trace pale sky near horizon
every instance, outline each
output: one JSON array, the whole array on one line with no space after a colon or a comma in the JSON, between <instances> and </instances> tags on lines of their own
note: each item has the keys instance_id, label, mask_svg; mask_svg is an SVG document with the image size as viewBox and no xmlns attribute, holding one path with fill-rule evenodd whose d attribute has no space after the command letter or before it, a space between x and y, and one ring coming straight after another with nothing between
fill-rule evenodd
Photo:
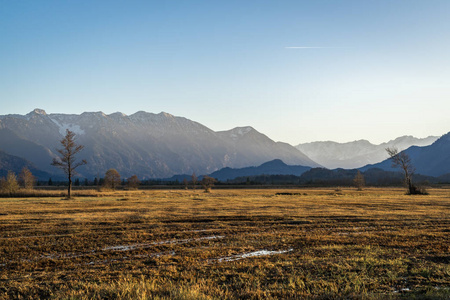
<instances>
[{"instance_id":1,"label":"pale sky near horizon","mask_svg":"<svg viewBox=\"0 0 450 300\"><path fill-rule=\"evenodd\" d=\"M251 126L275 140L293 144L322 140L344 142L365 139L377 144L404 135L420 137L445 134L450 131L450 17L450 0L408 0L348 1L344 0L284 1L212 1L208 0L140 1L10 1L0 0L0 114L25 114L38 107L49 113L65 113L78 114L85 111L122 112L129 115L141 110L154 113L165 112L196 121L214 130L226 130L239 126Z\"/></svg>"}]
</instances>

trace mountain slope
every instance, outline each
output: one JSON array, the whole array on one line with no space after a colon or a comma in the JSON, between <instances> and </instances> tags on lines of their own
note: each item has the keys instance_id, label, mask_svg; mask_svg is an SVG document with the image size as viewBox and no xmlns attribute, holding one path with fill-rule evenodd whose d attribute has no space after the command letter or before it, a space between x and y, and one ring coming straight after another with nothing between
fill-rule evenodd
<instances>
[{"instance_id":1,"label":"mountain slope","mask_svg":"<svg viewBox=\"0 0 450 300\"><path fill-rule=\"evenodd\" d=\"M362 167L368 164L372 164L380 162L387 158L385 148L390 147L394 147L401 151L415 145L418 146L426 146L431 144L439 138L432 136L423 139L419 139L411 136L403 136L391 141L377 145L372 144L366 140L360 140L346 143L328 142L315 142L297 145L296 148L303 152L310 158L320 164L330 169L339 168L345 168L349 169Z\"/></svg>"},{"instance_id":2,"label":"mountain slope","mask_svg":"<svg viewBox=\"0 0 450 300\"><path fill-rule=\"evenodd\" d=\"M16 156L11 155L5 152L0 150L0 177L6 177L8 171L12 171L18 176L23 168L28 168L32 173L36 177L40 178L47 179L52 176L48 173L44 172L38 169L30 162L26 160Z\"/></svg>"},{"instance_id":3,"label":"mountain slope","mask_svg":"<svg viewBox=\"0 0 450 300\"><path fill-rule=\"evenodd\" d=\"M210 176L219 180L224 181L234 179L238 177L243 177L259 175L294 175L299 176L305 172L311 169L311 167L299 166L291 166L286 164L282 161L278 159L270 161L256 167L249 167L236 169L227 167L217 171L210 174Z\"/></svg>"},{"instance_id":4,"label":"mountain slope","mask_svg":"<svg viewBox=\"0 0 450 300\"><path fill-rule=\"evenodd\" d=\"M0 128L10 133L10 137L0 141L0 149L7 149L9 154L18 155L37 164L45 170L53 170L48 159L56 155L56 149L60 148L60 142L67 128L76 133L76 143L86 146L78 158L87 160L88 164L79 168L79 173L84 177L102 176L110 168L116 168L124 178L135 174L142 178L165 178L178 174L208 174L224 167L237 168L260 164L273 159L281 159L296 165L316 166L318 165L289 144L276 143L253 128L235 138L231 134L240 130L236 129L226 132L215 132L199 123L180 117L176 117L166 113L154 114L141 111L129 116L119 113L107 115L101 112L87 112L80 115L54 114L47 114L42 110L37 109L24 116L18 115L0 116ZM18 140L29 143L43 155L40 159L30 151L25 151L19 147L14 150L8 145L12 143L19 144Z\"/></svg>"},{"instance_id":5,"label":"mountain slope","mask_svg":"<svg viewBox=\"0 0 450 300\"><path fill-rule=\"evenodd\" d=\"M265 162L274 159L274 153L277 153L278 158L290 165L299 164L299 157L302 161L301 165L316 167L321 166L299 151L287 143L275 142L265 135L260 133L251 127L237 127L231 130L216 132L219 136L232 145L232 155L227 158L239 165L257 165L261 163L261 159Z\"/></svg>"},{"instance_id":6,"label":"mountain slope","mask_svg":"<svg viewBox=\"0 0 450 300\"><path fill-rule=\"evenodd\" d=\"M27 160L32 163L35 167L46 172L53 172L55 168L50 165L52 161L53 155L51 151L47 148L37 144L34 142L21 138L15 133L11 130L7 128L2 128L4 129L0 129L0 149L7 153L12 154L16 156L21 157Z\"/></svg>"},{"instance_id":7,"label":"mountain slope","mask_svg":"<svg viewBox=\"0 0 450 300\"><path fill-rule=\"evenodd\" d=\"M411 158L412 165L416 168L416 173L429 176L440 176L450 172L450 133L447 133L440 138L435 142L429 146L421 147L413 146L403 151ZM392 168L392 164L390 159L387 159L379 163L365 166L360 170L367 170L371 168L378 168L391 171L396 169Z\"/></svg>"}]
</instances>

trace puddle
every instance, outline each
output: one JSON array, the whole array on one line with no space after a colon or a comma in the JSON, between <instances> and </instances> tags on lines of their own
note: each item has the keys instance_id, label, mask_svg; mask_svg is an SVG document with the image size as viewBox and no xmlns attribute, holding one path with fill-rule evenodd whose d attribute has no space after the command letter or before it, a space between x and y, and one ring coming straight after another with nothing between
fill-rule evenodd
<instances>
[{"instance_id":1,"label":"puddle","mask_svg":"<svg viewBox=\"0 0 450 300\"><path fill-rule=\"evenodd\" d=\"M287 253L292 251L295 250L291 248L291 249L286 250L272 251L266 250L262 250L245 253L235 255L231 256L214 259L210 260L213 262L230 262L239 260L252 257L267 256Z\"/></svg>"},{"instance_id":2,"label":"puddle","mask_svg":"<svg viewBox=\"0 0 450 300\"><path fill-rule=\"evenodd\" d=\"M214 235L214 236L203 237L199 238L183 239L173 240L169 240L157 242L148 243L136 244L126 245L112 246L106 247L101 250L106 251L111 250L114 251L129 251L137 249L143 249L155 246L155 245L176 244L182 244L197 241L207 240L220 239L226 237L224 236L218 236Z\"/></svg>"},{"instance_id":3,"label":"puddle","mask_svg":"<svg viewBox=\"0 0 450 300\"><path fill-rule=\"evenodd\" d=\"M143 249L152 247L156 245L173 244L181 244L198 241L220 239L224 238L226 236L218 235L212 235L214 236L209 236L197 238L184 239L170 240L149 243L114 246L106 247L101 250L106 251L129 251L137 249ZM44 254L37 257L27 259L23 258L16 260L19 261L28 262L37 261L45 259L51 260L64 259L69 259L87 256L94 255L98 252L95 250L89 250L91 251L76 253L68 253ZM158 257L158 255L175 255L170 252L163 252L159 253L140 255L136 255L133 257ZM15 261L10 261L6 264L0 264L1 267L3 267L10 263L17 262ZM94 263L94 265L95 261L88 264Z\"/></svg>"},{"instance_id":4,"label":"puddle","mask_svg":"<svg viewBox=\"0 0 450 300\"><path fill-rule=\"evenodd\" d=\"M403 288L399 290L396 290L392 293L401 293L408 292L412 291L408 288Z\"/></svg>"}]
</instances>

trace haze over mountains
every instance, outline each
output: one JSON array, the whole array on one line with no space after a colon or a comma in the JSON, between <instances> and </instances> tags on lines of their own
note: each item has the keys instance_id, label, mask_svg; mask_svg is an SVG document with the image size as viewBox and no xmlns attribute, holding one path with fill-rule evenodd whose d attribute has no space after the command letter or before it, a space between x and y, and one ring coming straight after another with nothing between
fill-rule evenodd
<instances>
[{"instance_id":1,"label":"haze over mountains","mask_svg":"<svg viewBox=\"0 0 450 300\"><path fill-rule=\"evenodd\" d=\"M228 131L216 132L198 123L182 117L176 117L166 113L154 114L141 111L129 116L119 113L107 115L101 112L86 112L79 115L59 114L46 114L44 110L37 109L26 115L10 115L0 116L0 149L9 155L16 156L27 161L37 168L45 172L63 175L56 168L50 165L66 129L76 132L77 143L86 146L78 158L88 160L88 165L79 168L80 176L90 178L103 175L110 168L116 168L124 178L135 174L142 178L164 178L179 174L208 174L225 167L237 168L258 165L274 159L282 159L286 164L314 167L320 166L291 145L274 141L250 127L236 128Z\"/></svg>"},{"instance_id":2,"label":"haze over mountains","mask_svg":"<svg viewBox=\"0 0 450 300\"><path fill-rule=\"evenodd\" d=\"M79 115L59 114L46 114L44 110L37 109L26 115L10 115L0 116L0 176L4 176L9 169L17 173L26 165L35 175L44 180L51 176L55 179L66 178L60 170L50 165L57 149L61 147L60 141L68 129L76 133L76 143L86 146L78 158L87 160L88 164L79 168L80 176L88 178L103 177L106 171L111 168L117 169L124 179L136 174L140 179L169 178L175 175L195 173L199 175L209 174L222 180L226 180L241 176L251 176L261 174L299 175L313 168L324 166L331 169L339 167L349 169L359 168L364 171L374 167L392 172L391 163L387 160L386 147L395 147L401 150L405 149L412 159L418 173L430 176L440 176L450 172L450 135L420 139L409 136L404 136L380 145L374 145L364 140L347 143L319 142L298 145L297 148L286 143L276 142L251 127L239 127L226 131L216 132L194 121L164 113L154 114L141 111L128 116L121 113L105 114L101 112L86 112Z\"/></svg>"},{"instance_id":3,"label":"haze over mountains","mask_svg":"<svg viewBox=\"0 0 450 300\"><path fill-rule=\"evenodd\" d=\"M324 185L345 186L352 185L358 170L363 172L366 184L373 186L379 186L400 185L404 183L404 176L401 169L393 167L391 159L386 159L381 162L367 165L358 169L351 168L347 169L339 168L335 169L317 168L307 168L299 166L288 166L277 160L266 163L258 167L254 167L239 169L234 169L226 168L215 172L210 175L223 181L233 179L229 182L236 184L265 184L270 183L275 184L318 185ZM430 145L421 147L417 146L413 146L403 151L407 154L415 171L413 175L413 181L422 184L450 183L450 133L447 133ZM391 147L399 146L398 142L404 140L404 137L390 142ZM412 140L408 136L406 140ZM385 146L390 145L386 142Z\"/></svg>"},{"instance_id":4,"label":"haze over mountains","mask_svg":"<svg viewBox=\"0 0 450 300\"><path fill-rule=\"evenodd\" d=\"M8 171L12 171L17 174L25 167L29 169L32 173L32 174L38 178L43 179L49 178L51 175L36 168L33 164L26 160L22 158L12 155L8 154L5 152L0 150L0 177L6 177L8 172Z\"/></svg>"},{"instance_id":5,"label":"haze over mountains","mask_svg":"<svg viewBox=\"0 0 450 300\"><path fill-rule=\"evenodd\" d=\"M450 173L450 132L441 137L431 145L423 147L413 146L403 151L411 158L411 162L415 169L415 173L423 175L438 177ZM389 171L399 171L393 168L390 160L385 160L379 163L365 166L360 170L364 171L373 168L378 168Z\"/></svg>"},{"instance_id":6,"label":"haze over mountains","mask_svg":"<svg viewBox=\"0 0 450 300\"><path fill-rule=\"evenodd\" d=\"M422 139L411 136L403 136L378 145L375 145L366 140L361 140L345 143L340 143L329 141L322 141L300 144L295 147L304 153L310 158L316 162L329 169L342 168L348 169L359 168L369 164L374 164L389 158L385 150L388 147L396 147L400 152L412 146L429 146L440 137L432 136Z\"/></svg>"}]
</instances>

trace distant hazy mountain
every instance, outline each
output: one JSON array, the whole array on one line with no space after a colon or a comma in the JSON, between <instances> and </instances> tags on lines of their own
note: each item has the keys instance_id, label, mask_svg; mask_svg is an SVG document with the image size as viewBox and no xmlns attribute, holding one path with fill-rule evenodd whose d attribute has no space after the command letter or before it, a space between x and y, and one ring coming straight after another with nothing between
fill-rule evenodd
<instances>
[{"instance_id":1,"label":"distant hazy mountain","mask_svg":"<svg viewBox=\"0 0 450 300\"><path fill-rule=\"evenodd\" d=\"M18 134L7 128L1 128L1 122L0 124L0 149L8 153L13 154L18 157L24 158L29 163L33 164L33 168L34 167L43 171L51 173L55 171L55 168L50 165L54 154L47 148L36 143L32 141L19 137Z\"/></svg>"},{"instance_id":2,"label":"distant hazy mountain","mask_svg":"<svg viewBox=\"0 0 450 300\"><path fill-rule=\"evenodd\" d=\"M80 115L56 114L46 114L43 110L37 109L26 115L10 115L0 116L0 149L9 154L18 156L31 162L44 171L51 173L59 171L50 165L52 158L56 156L56 150L59 146L67 128L76 133L77 143L86 146L78 158L88 160L88 165L79 168L79 173L84 177L102 176L110 168L116 168L124 178L135 174L142 178L165 178L178 174L208 174L224 167L237 168L260 164L275 159L280 159L290 164L310 166L320 166L295 148L285 143L277 143L250 127L238 128L223 132L215 132L196 122L180 117L176 117L166 113L154 114L141 111L129 116L119 113L107 115L101 112L86 112Z\"/></svg>"},{"instance_id":3,"label":"distant hazy mountain","mask_svg":"<svg viewBox=\"0 0 450 300\"><path fill-rule=\"evenodd\" d=\"M328 141L324 142L315 142L296 145L297 150L298 149L310 158L321 165L330 169L339 168L344 168L349 169L362 167L368 164L372 164L383 161L388 157L385 148L390 147L395 147L401 151L412 146L426 146L431 144L439 138L432 136L421 139L410 136L403 136L396 139L379 145L375 145L366 140L361 140L345 143L340 143Z\"/></svg>"},{"instance_id":4,"label":"distant hazy mountain","mask_svg":"<svg viewBox=\"0 0 450 300\"><path fill-rule=\"evenodd\" d=\"M251 127L238 127L231 130L217 132L218 136L220 137L232 146L232 151L227 158L239 166L255 166L273 159L275 158L280 159L287 164L292 165L319 166L319 165L294 147L286 143L279 142L275 142L265 135L260 133Z\"/></svg>"},{"instance_id":5,"label":"distant hazy mountain","mask_svg":"<svg viewBox=\"0 0 450 300\"><path fill-rule=\"evenodd\" d=\"M299 176L305 172L311 169L311 167L299 166L292 166L285 164L282 160L277 159L265 163L259 166L255 167L237 168L239 169L231 168L227 167L208 175L219 180L224 181L237 178L238 177L243 177L259 175L294 175Z\"/></svg>"},{"instance_id":6,"label":"distant hazy mountain","mask_svg":"<svg viewBox=\"0 0 450 300\"><path fill-rule=\"evenodd\" d=\"M26 167L32 172L34 176L41 178L49 178L50 174L37 169L32 163L22 158L8 154L0 150L0 177L6 177L8 171L14 172L18 179L20 173L22 169Z\"/></svg>"},{"instance_id":7,"label":"distant hazy mountain","mask_svg":"<svg viewBox=\"0 0 450 300\"><path fill-rule=\"evenodd\" d=\"M404 151L411 159L412 164L416 169L415 173L430 176L439 176L450 173L450 133L447 133L432 144L428 146L422 147L413 146ZM361 170L367 170L371 168L379 168L384 170L393 171L393 170L402 171L398 169L392 168L392 163L390 159L387 159L377 164L364 166Z\"/></svg>"}]
</instances>

